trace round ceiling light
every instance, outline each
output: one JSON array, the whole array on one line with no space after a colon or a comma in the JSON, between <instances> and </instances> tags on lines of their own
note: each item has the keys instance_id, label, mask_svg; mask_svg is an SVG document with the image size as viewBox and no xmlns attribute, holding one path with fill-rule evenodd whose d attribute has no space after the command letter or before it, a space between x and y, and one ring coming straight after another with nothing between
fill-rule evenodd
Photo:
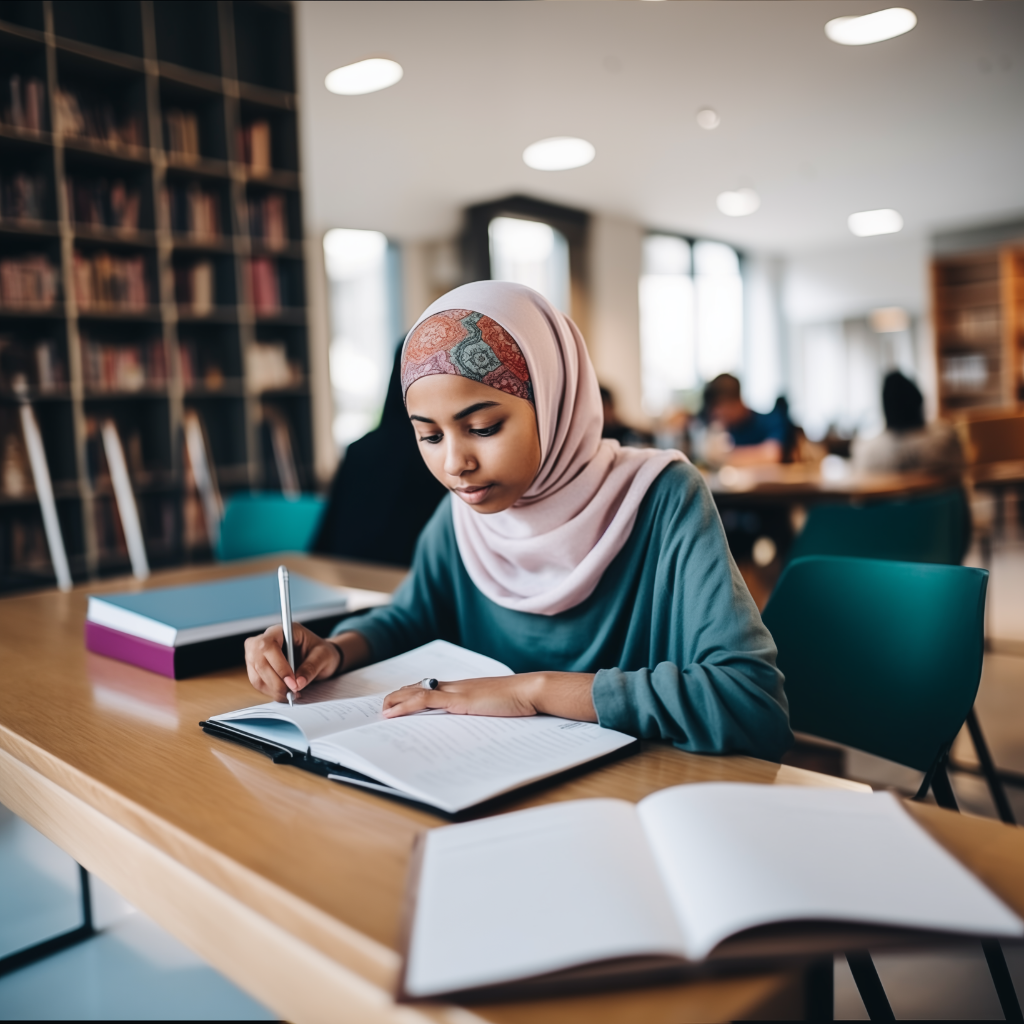
<instances>
[{"instance_id":1,"label":"round ceiling light","mask_svg":"<svg viewBox=\"0 0 1024 1024\"><path fill-rule=\"evenodd\" d=\"M757 193L751 188L741 188L735 191L727 191L719 194L716 201L719 211L728 216L735 217L747 216L753 213L760 207L761 201Z\"/></svg>"},{"instance_id":2,"label":"round ceiling light","mask_svg":"<svg viewBox=\"0 0 1024 1024\"><path fill-rule=\"evenodd\" d=\"M589 141L575 137L551 137L531 144L523 151L523 160L530 168L549 171L563 170L581 167L593 161L596 155L596 149Z\"/></svg>"},{"instance_id":3,"label":"round ceiling light","mask_svg":"<svg viewBox=\"0 0 1024 1024\"><path fill-rule=\"evenodd\" d=\"M840 17L826 22L825 33L829 39L842 45L855 46L875 43L901 35L913 29L917 23L917 18L913 11L900 7L895 7L865 15Z\"/></svg>"},{"instance_id":4,"label":"round ceiling light","mask_svg":"<svg viewBox=\"0 0 1024 1024\"><path fill-rule=\"evenodd\" d=\"M899 232L904 226L903 218L898 212L892 209L880 209L855 213L849 216L848 225L851 232L858 237L862 237Z\"/></svg>"},{"instance_id":5,"label":"round ceiling light","mask_svg":"<svg viewBox=\"0 0 1024 1024\"><path fill-rule=\"evenodd\" d=\"M335 69L326 76L325 85L330 92L341 95L361 95L385 89L400 81L404 73L402 66L395 61L383 58L369 58Z\"/></svg>"},{"instance_id":6,"label":"round ceiling light","mask_svg":"<svg viewBox=\"0 0 1024 1024\"><path fill-rule=\"evenodd\" d=\"M709 131L718 127L721 123L721 119L718 113L714 109L706 108L699 111L696 116L697 123L702 128Z\"/></svg>"}]
</instances>

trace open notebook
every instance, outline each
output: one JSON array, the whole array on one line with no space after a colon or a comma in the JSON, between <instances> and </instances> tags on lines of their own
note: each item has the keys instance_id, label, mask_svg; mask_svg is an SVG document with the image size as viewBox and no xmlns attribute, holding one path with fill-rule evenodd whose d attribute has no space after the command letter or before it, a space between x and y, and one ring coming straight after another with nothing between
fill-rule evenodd
<instances>
[{"instance_id":1,"label":"open notebook","mask_svg":"<svg viewBox=\"0 0 1024 1024\"><path fill-rule=\"evenodd\" d=\"M553 992L600 981L657 979L873 947L938 941L944 935L1022 938L1023 921L918 825L891 794L728 783L705 783L671 787L633 804L608 798L565 802L435 829L421 836L411 870L405 958L399 995L407 1000L476 992L488 996Z\"/></svg>"},{"instance_id":2,"label":"open notebook","mask_svg":"<svg viewBox=\"0 0 1024 1024\"><path fill-rule=\"evenodd\" d=\"M308 687L294 707L272 702L211 717L204 729L288 754L298 754L335 769L321 772L329 778L411 799L454 814L502 794L604 756L637 742L633 737L595 725L548 716L501 718L426 712L396 719L384 719L381 712L385 694L431 675L443 681L511 675L511 670L501 663L444 641L435 641L413 651Z\"/></svg>"}]
</instances>

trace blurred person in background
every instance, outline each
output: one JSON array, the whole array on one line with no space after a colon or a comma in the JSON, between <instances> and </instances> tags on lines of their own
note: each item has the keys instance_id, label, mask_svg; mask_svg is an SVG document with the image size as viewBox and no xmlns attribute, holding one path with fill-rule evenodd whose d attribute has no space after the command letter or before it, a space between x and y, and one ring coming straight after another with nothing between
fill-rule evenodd
<instances>
[{"instance_id":1,"label":"blurred person in background","mask_svg":"<svg viewBox=\"0 0 1024 1024\"><path fill-rule=\"evenodd\" d=\"M740 382L732 374L720 374L705 386L702 417L708 428L704 443L704 461L713 466L720 465L747 466L779 463L784 461L792 430L785 407L778 404L770 413L759 413L747 407L742 400Z\"/></svg>"},{"instance_id":2,"label":"blurred person in background","mask_svg":"<svg viewBox=\"0 0 1024 1024\"><path fill-rule=\"evenodd\" d=\"M884 379L882 401L887 427L880 435L869 439L856 439L852 445L852 457L855 469L861 472L900 472L917 470L943 474L959 472L963 464L962 450L952 425L944 421L925 424L923 396L915 383L898 371L892 371Z\"/></svg>"},{"instance_id":3,"label":"blurred person in background","mask_svg":"<svg viewBox=\"0 0 1024 1024\"><path fill-rule=\"evenodd\" d=\"M653 435L647 432L641 431L625 423L620 419L617 411L613 392L602 384L600 388L603 416L602 438L617 440L622 446L643 447L650 447L653 442Z\"/></svg>"}]
</instances>

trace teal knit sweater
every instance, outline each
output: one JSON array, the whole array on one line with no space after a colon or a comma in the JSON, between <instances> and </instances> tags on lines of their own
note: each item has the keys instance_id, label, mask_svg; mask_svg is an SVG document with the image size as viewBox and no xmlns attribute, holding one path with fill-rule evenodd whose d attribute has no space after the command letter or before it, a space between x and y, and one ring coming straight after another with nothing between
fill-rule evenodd
<instances>
[{"instance_id":1,"label":"teal knit sweater","mask_svg":"<svg viewBox=\"0 0 1024 1024\"><path fill-rule=\"evenodd\" d=\"M410 575L396 592L392 604L344 619L334 631L356 630L368 640L374 660L385 659L440 637L505 663L516 672L551 670L596 673L592 694L600 724L638 737L668 739L684 750L707 753L739 752L777 761L792 742L782 675L776 667L776 648L731 557L716 508L700 473L688 463L675 462L665 469L646 494L630 537L587 600L569 610L550 616L512 611L495 604L478 590L464 568L454 533L450 501L443 501L419 538Z\"/></svg>"}]
</instances>

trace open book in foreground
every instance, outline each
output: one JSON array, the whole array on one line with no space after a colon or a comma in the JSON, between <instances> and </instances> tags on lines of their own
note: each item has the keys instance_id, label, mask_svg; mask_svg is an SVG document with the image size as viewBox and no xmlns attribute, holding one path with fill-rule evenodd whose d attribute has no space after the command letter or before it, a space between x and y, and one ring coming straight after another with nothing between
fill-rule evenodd
<instances>
[{"instance_id":1,"label":"open book in foreground","mask_svg":"<svg viewBox=\"0 0 1024 1024\"><path fill-rule=\"evenodd\" d=\"M892 794L731 783L702 783L673 787L653 794L636 805L610 798L564 802L432 830L421 836L411 870L405 956L399 998L418 999L474 993L485 996L546 994L601 983L664 979L862 949L935 942L953 936L1023 937L1024 922L912 819Z\"/></svg>"},{"instance_id":2,"label":"open book in foreground","mask_svg":"<svg viewBox=\"0 0 1024 1024\"><path fill-rule=\"evenodd\" d=\"M272 702L219 715L202 724L206 731L251 743L272 754L297 755L328 778L411 799L454 814L505 793L612 753L636 742L633 737L592 724L548 716L509 718L456 715L433 711L387 720L381 714L385 694L429 676L445 681L511 675L511 669L496 661L441 640L417 649L326 682L312 684L293 706Z\"/></svg>"}]
</instances>

